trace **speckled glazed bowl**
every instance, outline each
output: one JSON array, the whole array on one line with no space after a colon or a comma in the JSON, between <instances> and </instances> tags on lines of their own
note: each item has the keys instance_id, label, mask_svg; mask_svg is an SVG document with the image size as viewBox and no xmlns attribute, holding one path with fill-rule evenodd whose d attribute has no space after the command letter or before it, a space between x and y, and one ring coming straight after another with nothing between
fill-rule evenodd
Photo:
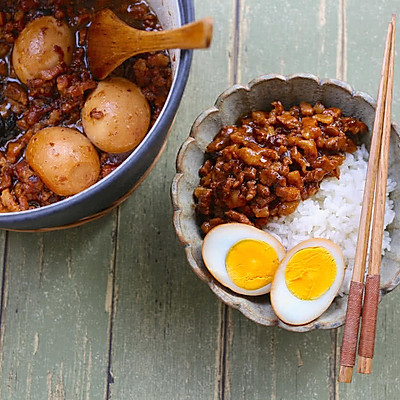
<instances>
[{"instance_id":1,"label":"speckled glazed bowl","mask_svg":"<svg viewBox=\"0 0 400 400\"><path fill-rule=\"evenodd\" d=\"M347 295L335 299L327 311L317 319L304 326L291 326L284 323L277 318L271 307L269 295L251 297L237 294L219 284L208 272L202 260L201 253L202 239L200 229L196 223L193 190L199 183L199 171L204 159L204 152L208 144L224 125L233 124L242 116L253 110L268 110L269 104L275 100L280 100L286 108L304 101L312 103L320 101L327 107L340 107L344 114L358 118L365 122L371 133L374 117L375 105L373 99L367 94L356 91L346 83L334 79L322 80L310 74L300 74L285 76L272 74L256 78L247 85L235 85L220 95L214 106L203 112L194 123L190 135L181 147L177 159L177 173L173 181L171 193L174 210L174 225L179 239L184 246L188 262L194 271L222 301L242 312L245 316L259 324L270 326L278 326L291 331L302 332L318 329L336 328L344 323L347 300ZM392 250L386 253L382 261L381 292L382 296L396 287L400 281L400 248L395 245L400 239L400 183L390 196L394 200L396 215L394 222L388 227L392 240ZM399 139L400 129L393 123L392 131L389 175L398 180L398 172L400 164ZM370 138L366 137L367 147Z\"/></svg>"}]
</instances>

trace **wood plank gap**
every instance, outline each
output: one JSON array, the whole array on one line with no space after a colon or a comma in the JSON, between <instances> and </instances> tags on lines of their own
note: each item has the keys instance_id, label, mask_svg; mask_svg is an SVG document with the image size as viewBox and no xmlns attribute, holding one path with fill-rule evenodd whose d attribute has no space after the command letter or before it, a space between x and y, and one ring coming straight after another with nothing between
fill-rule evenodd
<instances>
[{"instance_id":1,"label":"wood plank gap","mask_svg":"<svg viewBox=\"0 0 400 400\"><path fill-rule=\"evenodd\" d=\"M6 287L8 259L8 248L9 234L7 231L5 234L4 248L4 252L2 266L2 281L0 299L0 327L2 326L3 320L3 313L6 303L6 298L7 292ZM2 349L2 341L0 341L0 352Z\"/></svg>"},{"instance_id":2,"label":"wood plank gap","mask_svg":"<svg viewBox=\"0 0 400 400\"><path fill-rule=\"evenodd\" d=\"M270 391L271 395L270 400L276 400L277 398L277 381L276 360L276 353L275 338L275 334L277 330L277 328L269 328L272 329L269 347L271 358L270 366L271 374L271 386Z\"/></svg>"},{"instance_id":3,"label":"wood plank gap","mask_svg":"<svg viewBox=\"0 0 400 400\"><path fill-rule=\"evenodd\" d=\"M2 266L3 267L2 272L2 280L0 296L0 377L2 376L3 370L3 349L5 328L4 323L4 316L7 302L8 292L8 269L9 239L9 232L5 232L4 248L4 252ZM1 397L1 386L0 388L0 399Z\"/></svg>"},{"instance_id":4,"label":"wood plank gap","mask_svg":"<svg viewBox=\"0 0 400 400\"><path fill-rule=\"evenodd\" d=\"M339 0L338 21L338 33L337 50L336 71L336 75L337 79L343 80L347 80L347 29L346 25L347 21L346 12L346 0Z\"/></svg>"},{"instance_id":5,"label":"wood plank gap","mask_svg":"<svg viewBox=\"0 0 400 400\"><path fill-rule=\"evenodd\" d=\"M216 391L214 397L219 400L226 400L229 389L229 379L228 362L227 360L229 351L228 348L232 339L233 331L232 323L230 321L230 311L228 306L223 303L220 303L220 320L218 336L217 359L216 386ZM242 0L235 0L234 6L235 6L234 18L233 49L231 66L230 83L235 85L238 81L239 63L240 29L241 5Z\"/></svg>"},{"instance_id":6,"label":"wood plank gap","mask_svg":"<svg viewBox=\"0 0 400 400\"><path fill-rule=\"evenodd\" d=\"M348 48L347 39L347 11L346 13L347 5L347 0L342 0L343 4L342 9L343 7L343 16L342 14L343 22L343 26L342 24L343 30L343 41L342 52L343 50L342 57L342 78L343 80L347 80L347 46Z\"/></svg>"},{"instance_id":7,"label":"wood plank gap","mask_svg":"<svg viewBox=\"0 0 400 400\"><path fill-rule=\"evenodd\" d=\"M233 74L232 79L233 84L237 84L239 75L239 59L240 37L240 26L241 10L241 6L242 0L236 0L235 5L235 13L234 26L233 51L232 70Z\"/></svg>"},{"instance_id":8,"label":"wood plank gap","mask_svg":"<svg viewBox=\"0 0 400 400\"><path fill-rule=\"evenodd\" d=\"M333 329L330 334L331 338L331 347L329 363L329 400L337 400L338 392L337 387L338 383L337 378L337 372L338 348L337 343L338 345L338 329Z\"/></svg>"},{"instance_id":9,"label":"wood plank gap","mask_svg":"<svg viewBox=\"0 0 400 400\"><path fill-rule=\"evenodd\" d=\"M42 233L39 242L39 282L39 286L41 289L42 285L43 265L44 249L44 243L43 236Z\"/></svg>"},{"instance_id":10,"label":"wood plank gap","mask_svg":"<svg viewBox=\"0 0 400 400\"><path fill-rule=\"evenodd\" d=\"M218 337L217 358L216 385L215 400L226 400L226 379L227 373L228 333L228 307L225 303L220 302L219 314L220 318Z\"/></svg>"},{"instance_id":11,"label":"wood plank gap","mask_svg":"<svg viewBox=\"0 0 400 400\"><path fill-rule=\"evenodd\" d=\"M116 272L116 265L118 242L119 233L120 217L120 207L117 207L115 214L114 221L112 241L113 249L112 259L111 260L109 273L112 277L112 285L110 302L109 307L108 337L108 345L107 366L106 389L106 393L105 400L111 400L111 386L114 382L114 377L111 370L112 368L112 355L113 333L114 321L116 305L115 302L116 286L115 282Z\"/></svg>"},{"instance_id":12,"label":"wood plank gap","mask_svg":"<svg viewBox=\"0 0 400 400\"><path fill-rule=\"evenodd\" d=\"M342 80L347 80L347 20L346 9L347 7L346 0L339 0L338 19L338 34L336 72L336 78ZM331 347L329 379L329 400L339 400L339 386L337 378L337 371L339 363L339 353L340 345L339 341L340 335L340 327L331 331Z\"/></svg>"},{"instance_id":13,"label":"wood plank gap","mask_svg":"<svg viewBox=\"0 0 400 400\"><path fill-rule=\"evenodd\" d=\"M340 341L342 331L342 327L340 327L336 329L336 353L335 370L337 374L338 368L339 370L340 359L341 339ZM339 400L339 383L337 379L336 380L335 385L336 383L335 392L335 400Z\"/></svg>"}]
</instances>

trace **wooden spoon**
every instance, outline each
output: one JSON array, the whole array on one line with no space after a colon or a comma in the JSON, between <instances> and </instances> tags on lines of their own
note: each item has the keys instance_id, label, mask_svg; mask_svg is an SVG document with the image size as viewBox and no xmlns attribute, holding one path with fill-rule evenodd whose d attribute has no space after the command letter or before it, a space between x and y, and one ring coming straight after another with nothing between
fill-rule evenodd
<instances>
[{"instance_id":1,"label":"wooden spoon","mask_svg":"<svg viewBox=\"0 0 400 400\"><path fill-rule=\"evenodd\" d=\"M96 13L95 17L88 31L88 43L87 54L91 71L94 77L98 79L103 79L109 75L112 71L130 57L142 53L174 48L189 49L209 47L212 35L212 19L208 17L172 30L154 31L144 31L133 28L126 24L121 20L109 9L104 9Z\"/></svg>"}]
</instances>

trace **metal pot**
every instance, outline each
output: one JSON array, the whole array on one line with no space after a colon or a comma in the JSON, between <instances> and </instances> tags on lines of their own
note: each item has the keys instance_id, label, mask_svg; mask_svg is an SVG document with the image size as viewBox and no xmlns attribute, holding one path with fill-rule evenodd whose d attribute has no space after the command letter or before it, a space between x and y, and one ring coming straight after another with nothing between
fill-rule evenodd
<instances>
[{"instance_id":1,"label":"metal pot","mask_svg":"<svg viewBox=\"0 0 400 400\"><path fill-rule=\"evenodd\" d=\"M162 151L172 124L184 90L188 76L192 57L192 51L170 50L174 80L168 98L158 119L142 142L124 162L115 171L86 190L78 194L51 205L27 211L6 213L0 214L0 228L13 230L36 231L55 229L78 225L101 216L127 198L148 173ZM192 0L148 0L149 4L156 13L162 25L166 29L174 28L193 21L194 17L194 8Z\"/></svg>"}]
</instances>

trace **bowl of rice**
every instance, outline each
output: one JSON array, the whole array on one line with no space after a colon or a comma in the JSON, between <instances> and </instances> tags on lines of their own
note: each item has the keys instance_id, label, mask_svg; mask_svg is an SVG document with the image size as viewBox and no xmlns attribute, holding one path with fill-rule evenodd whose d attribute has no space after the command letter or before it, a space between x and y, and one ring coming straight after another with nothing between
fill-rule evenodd
<instances>
[{"instance_id":1,"label":"bowl of rice","mask_svg":"<svg viewBox=\"0 0 400 400\"><path fill-rule=\"evenodd\" d=\"M278 326L291 331L303 332L315 329L332 329L344 324L348 293L352 273L368 159L368 152L374 118L375 102L370 95L355 90L347 83L333 79L322 80L311 74L298 74L287 76L271 74L256 78L246 85L235 85L220 95L214 106L200 114L193 125L190 135L183 144L177 156L177 172L172 183L171 194L174 210L174 225L178 238L184 247L188 262L193 270L223 302L237 309L254 322L268 326ZM363 122L369 130L361 136L357 148L347 153L335 176L324 178L312 195L297 204L294 211L284 215L270 217L261 228L276 237L287 250L308 238L323 238L331 240L341 248L346 265L345 276L339 291L331 305L320 317L305 325L297 326L289 325L278 319L271 306L269 294L260 296L246 296L234 292L219 283L208 271L202 259L201 249L204 237L196 210L194 191L200 180L199 171L203 166L206 149L223 127L236 124L239 119L253 111L259 110L270 111L272 103L278 101L287 109L295 105L306 102L312 105L322 103L325 107L338 108L344 116L352 117ZM381 284L380 292L381 297L395 288L400 283L400 248L392 244L400 240L399 200L400 186L396 179L396 172L400 164L399 142L400 128L394 122L392 126L385 218L385 228L382 249Z\"/></svg>"}]
</instances>

